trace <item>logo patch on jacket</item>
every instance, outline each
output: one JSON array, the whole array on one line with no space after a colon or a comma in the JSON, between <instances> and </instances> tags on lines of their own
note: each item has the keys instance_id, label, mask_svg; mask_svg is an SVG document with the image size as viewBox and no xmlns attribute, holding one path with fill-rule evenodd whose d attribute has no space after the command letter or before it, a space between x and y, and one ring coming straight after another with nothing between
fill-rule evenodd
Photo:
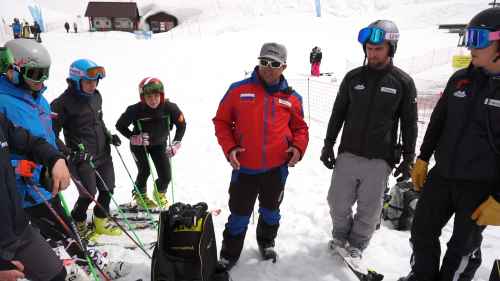
<instances>
[{"instance_id":1,"label":"logo patch on jacket","mask_svg":"<svg viewBox=\"0 0 500 281\"><path fill-rule=\"evenodd\" d=\"M240 96L240 100L254 100L255 98L255 93L241 93Z\"/></svg>"},{"instance_id":2,"label":"logo patch on jacket","mask_svg":"<svg viewBox=\"0 0 500 281\"><path fill-rule=\"evenodd\" d=\"M500 100L496 99L488 98L486 98L484 104L495 107L500 108Z\"/></svg>"},{"instance_id":3,"label":"logo patch on jacket","mask_svg":"<svg viewBox=\"0 0 500 281\"><path fill-rule=\"evenodd\" d=\"M393 88L385 87L381 87L380 90L382 92L392 94L396 94L397 92L397 90Z\"/></svg>"},{"instance_id":4,"label":"logo patch on jacket","mask_svg":"<svg viewBox=\"0 0 500 281\"><path fill-rule=\"evenodd\" d=\"M466 97L466 95L465 91L459 91L461 90L454 92L453 94L455 97L462 98Z\"/></svg>"},{"instance_id":5,"label":"logo patch on jacket","mask_svg":"<svg viewBox=\"0 0 500 281\"><path fill-rule=\"evenodd\" d=\"M0 146L1 148L5 148L8 147L8 144L5 140L4 142L0 142Z\"/></svg>"},{"instance_id":6,"label":"logo patch on jacket","mask_svg":"<svg viewBox=\"0 0 500 281\"><path fill-rule=\"evenodd\" d=\"M278 103L285 106L290 108L292 107L292 103L290 101L283 99L279 98L278 101Z\"/></svg>"},{"instance_id":7,"label":"logo patch on jacket","mask_svg":"<svg viewBox=\"0 0 500 281\"><path fill-rule=\"evenodd\" d=\"M356 90L360 91L365 89L365 86L363 84L359 84L355 86L354 89L355 90Z\"/></svg>"}]
</instances>

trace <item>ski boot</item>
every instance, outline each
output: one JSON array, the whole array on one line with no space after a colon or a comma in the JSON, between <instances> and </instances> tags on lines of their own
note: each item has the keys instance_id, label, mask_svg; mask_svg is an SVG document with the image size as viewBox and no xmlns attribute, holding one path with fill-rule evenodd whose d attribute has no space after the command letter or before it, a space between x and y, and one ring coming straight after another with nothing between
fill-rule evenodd
<instances>
[{"instance_id":1,"label":"ski boot","mask_svg":"<svg viewBox=\"0 0 500 281\"><path fill-rule=\"evenodd\" d=\"M347 245L345 244L347 244L345 240L338 239L336 238L331 238L333 239L329 241L328 244L329 249L335 254L339 254L339 250L345 250Z\"/></svg>"},{"instance_id":2,"label":"ski boot","mask_svg":"<svg viewBox=\"0 0 500 281\"><path fill-rule=\"evenodd\" d=\"M99 234L113 236L118 236L122 234L122 232L120 228L116 226L115 226L110 222L108 218L102 218L96 217L94 216L95 233Z\"/></svg>"},{"instance_id":3,"label":"ski boot","mask_svg":"<svg viewBox=\"0 0 500 281\"><path fill-rule=\"evenodd\" d=\"M362 259L362 250L358 248L353 246L349 246L347 249L347 257L346 257L352 264L357 269L359 269L361 265Z\"/></svg>"},{"instance_id":4,"label":"ski boot","mask_svg":"<svg viewBox=\"0 0 500 281\"><path fill-rule=\"evenodd\" d=\"M82 221L80 222L76 222L76 227L81 239L88 241L94 242L98 242L97 241L99 234L95 232L93 228L88 226L87 222L86 221Z\"/></svg>"},{"instance_id":5,"label":"ski boot","mask_svg":"<svg viewBox=\"0 0 500 281\"><path fill-rule=\"evenodd\" d=\"M132 264L120 261L114 262L110 261L107 257L107 253L99 250L95 248L89 248L88 251L94 264L102 271L107 275L106 277L103 276L105 280L108 277L113 280L123 277L127 275L131 272L131 265Z\"/></svg>"},{"instance_id":6,"label":"ski boot","mask_svg":"<svg viewBox=\"0 0 500 281\"><path fill-rule=\"evenodd\" d=\"M217 266L218 270L223 271L228 271L232 269L235 266L236 262L236 261L223 257L221 257L218 262Z\"/></svg>"},{"instance_id":7,"label":"ski boot","mask_svg":"<svg viewBox=\"0 0 500 281\"><path fill-rule=\"evenodd\" d=\"M136 204L144 209L154 209L158 207L156 203L147 196L147 193L139 193L133 192L133 198ZM142 201L141 199L142 196Z\"/></svg>"},{"instance_id":8,"label":"ski boot","mask_svg":"<svg viewBox=\"0 0 500 281\"><path fill-rule=\"evenodd\" d=\"M272 244L266 245L260 244L258 245L259 249L259 251L264 261L265 260L270 260L274 263L276 263L278 255L277 254L274 248L273 242Z\"/></svg>"},{"instance_id":9,"label":"ski boot","mask_svg":"<svg viewBox=\"0 0 500 281\"><path fill-rule=\"evenodd\" d=\"M159 208L164 209L168 209L169 205L169 203L166 197L166 194L162 192L159 192L155 190L153 193L153 197L157 204Z\"/></svg>"}]
</instances>

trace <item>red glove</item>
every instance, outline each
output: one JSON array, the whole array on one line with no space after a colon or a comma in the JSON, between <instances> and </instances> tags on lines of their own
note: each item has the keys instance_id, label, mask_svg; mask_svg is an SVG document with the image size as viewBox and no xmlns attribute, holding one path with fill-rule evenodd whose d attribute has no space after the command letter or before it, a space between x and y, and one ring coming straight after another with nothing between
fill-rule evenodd
<instances>
[{"instance_id":1,"label":"red glove","mask_svg":"<svg viewBox=\"0 0 500 281\"><path fill-rule=\"evenodd\" d=\"M18 160L18 162L17 166L15 170L16 174L20 175L22 177L27 177L31 178L33 175L33 171L36 167L36 163L33 162L28 160Z\"/></svg>"}]
</instances>

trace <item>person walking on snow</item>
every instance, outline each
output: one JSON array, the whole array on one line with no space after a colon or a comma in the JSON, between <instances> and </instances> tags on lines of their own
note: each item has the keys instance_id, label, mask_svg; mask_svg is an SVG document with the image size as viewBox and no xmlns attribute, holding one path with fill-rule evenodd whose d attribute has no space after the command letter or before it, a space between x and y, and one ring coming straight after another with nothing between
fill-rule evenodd
<instances>
[{"instance_id":1,"label":"person walking on snow","mask_svg":"<svg viewBox=\"0 0 500 281\"><path fill-rule=\"evenodd\" d=\"M289 167L293 167L303 158L308 142L308 128L303 118L302 97L290 87L282 74L286 67L287 51L284 45L274 43L266 43L261 48L258 65L248 79L232 84L220 103L213 121L215 126L215 133L224 154L233 168L229 192L229 208L231 213L225 226L220 254L220 265L229 271L240 258L249 221L255 201L259 197L259 217L256 231L259 250L263 258L276 261L275 242L279 226L280 216L279 208L283 198L284 189Z\"/></svg>"},{"instance_id":2,"label":"person walking on snow","mask_svg":"<svg viewBox=\"0 0 500 281\"><path fill-rule=\"evenodd\" d=\"M64 27L67 32L68 34L69 32L70 26L68 22L65 22Z\"/></svg>"},{"instance_id":3,"label":"person walking on snow","mask_svg":"<svg viewBox=\"0 0 500 281\"><path fill-rule=\"evenodd\" d=\"M401 176L398 181L409 180L414 155L417 133L417 118L416 91L413 79L407 74L393 64L393 58L397 48L399 33L397 26L390 20L377 20L359 31L358 40L363 47L367 64L352 70L345 75L338 92L329 121L320 159L328 169L333 169L332 178L327 198L333 225L332 236L329 246L334 252L346 253L353 263L359 265L363 252L367 247L379 221L383 203L383 196L389 176L394 166L398 164L394 176ZM335 159L334 148L339 132L343 126L342 137L338 151L339 157ZM357 202L356 214L353 216L352 207ZM400 164L401 153L404 159Z\"/></svg>"},{"instance_id":4,"label":"person walking on snow","mask_svg":"<svg viewBox=\"0 0 500 281\"><path fill-rule=\"evenodd\" d=\"M137 166L138 172L135 184L137 190L132 190L133 197L138 206L142 206L141 197L147 208L164 208L168 206L168 201L165 195L171 178L171 168L169 158L173 157L181 147L181 142L186 129L186 122L183 114L177 105L164 98L164 85L158 78L148 77L142 80L139 85L139 92L141 101L133 105L129 106L116 123L116 129L124 136L130 140L130 148ZM147 180L150 174L150 169L148 159L146 152L150 154L156 169L158 176L155 183L156 189L154 190L153 197L158 204L147 197ZM169 133L175 124L176 132L172 142L170 144ZM133 130L128 128L133 123Z\"/></svg>"},{"instance_id":5,"label":"person walking on snow","mask_svg":"<svg viewBox=\"0 0 500 281\"><path fill-rule=\"evenodd\" d=\"M58 140L58 145L61 151L67 155L70 162L71 171L77 176L89 193L93 196L99 191L98 202L106 209L107 213L95 205L93 222L95 227L94 233L114 236L121 235L121 230L107 219L111 197L115 186L115 178L110 145L120 146L121 142L119 137L110 133L104 124L102 108L102 98L97 86L100 80L105 77L105 69L89 59L80 59L73 62L69 67L68 89L50 104L54 114L53 127L56 137L63 129L65 142ZM82 236L89 236L89 231L86 221L87 217L86 212L93 199L79 190L80 194L71 213Z\"/></svg>"},{"instance_id":6,"label":"person walking on snow","mask_svg":"<svg viewBox=\"0 0 500 281\"><path fill-rule=\"evenodd\" d=\"M311 74L313 76L319 76L321 75L320 70L320 66L322 58L322 53L320 48L316 46L312 49L312 50L310 54Z\"/></svg>"},{"instance_id":7,"label":"person walking on snow","mask_svg":"<svg viewBox=\"0 0 500 281\"><path fill-rule=\"evenodd\" d=\"M22 27L20 22L18 18L14 18L14 22L12 24L12 28L14 39L19 39L21 36Z\"/></svg>"},{"instance_id":8,"label":"person walking on snow","mask_svg":"<svg viewBox=\"0 0 500 281\"><path fill-rule=\"evenodd\" d=\"M468 68L455 72L449 80L443 94L434 109L412 174L412 179L415 187L421 194L415 213L410 239L413 250L410 273L399 281L450 281L455 280L470 281L481 264L481 253L482 233L487 225L500 225L500 122L500 26L500 7L485 9L473 17L465 29L465 44L471 51L472 61ZM447 244L447 249L440 266L440 236L442 228L446 225L454 215L453 229L451 237ZM429 160L434 153L435 164L427 174Z\"/></svg>"}]
</instances>

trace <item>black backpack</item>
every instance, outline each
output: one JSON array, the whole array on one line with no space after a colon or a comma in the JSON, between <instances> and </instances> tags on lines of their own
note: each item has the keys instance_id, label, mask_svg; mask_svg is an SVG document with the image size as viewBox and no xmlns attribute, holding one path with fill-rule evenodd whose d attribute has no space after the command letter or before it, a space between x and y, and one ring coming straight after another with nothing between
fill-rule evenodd
<instances>
[{"instance_id":1,"label":"black backpack","mask_svg":"<svg viewBox=\"0 0 500 281\"><path fill-rule=\"evenodd\" d=\"M489 281L500 281L500 260L496 259L498 260L495 260L493 266L490 277Z\"/></svg>"},{"instance_id":2,"label":"black backpack","mask_svg":"<svg viewBox=\"0 0 500 281\"><path fill-rule=\"evenodd\" d=\"M167 210L160 213L159 226L158 241L153 253L151 272L151 281L220 281L229 280L229 276L227 272L218 270L217 255L217 250L212 217L211 213L207 211L207 204L202 202L192 206L188 204L176 203Z\"/></svg>"},{"instance_id":3,"label":"black backpack","mask_svg":"<svg viewBox=\"0 0 500 281\"><path fill-rule=\"evenodd\" d=\"M390 193L385 195L382 213L383 225L389 228L402 231L411 229L411 227L415 213L416 206L419 198L419 193L414 190L412 182L402 181L404 182L399 182L390 189Z\"/></svg>"}]
</instances>

